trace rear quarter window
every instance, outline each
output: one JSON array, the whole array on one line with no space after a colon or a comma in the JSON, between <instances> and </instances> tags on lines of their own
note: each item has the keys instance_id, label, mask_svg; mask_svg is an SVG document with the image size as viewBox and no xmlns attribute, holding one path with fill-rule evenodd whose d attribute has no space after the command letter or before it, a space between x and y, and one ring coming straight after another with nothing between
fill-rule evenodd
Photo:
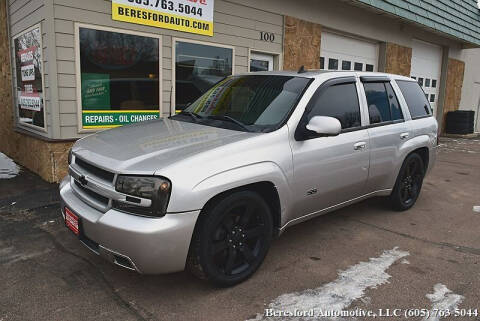
<instances>
[{"instance_id":1,"label":"rear quarter window","mask_svg":"<svg viewBox=\"0 0 480 321\"><path fill-rule=\"evenodd\" d=\"M396 84L397 83L407 103L412 119L420 118L433 115L430 104L425 95L425 94L417 82L408 81L400 80L396 80Z\"/></svg>"}]
</instances>

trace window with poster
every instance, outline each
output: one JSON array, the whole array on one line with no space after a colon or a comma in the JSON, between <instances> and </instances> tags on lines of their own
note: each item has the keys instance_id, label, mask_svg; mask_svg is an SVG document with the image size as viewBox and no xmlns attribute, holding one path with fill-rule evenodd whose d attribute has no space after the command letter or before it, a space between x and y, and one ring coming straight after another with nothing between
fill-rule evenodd
<instances>
[{"instance_id":1,"label":"window with poster","mask_svg":"<svg viewBox=\"0 0 480 321\"><path fill-rule=\"evenodd\" d=\"M174 66L175 100L173 105L178 113L184 109L225 77L233 74L234 56L234 51L233 47L187 40L183 40L176 39L174 42Z\"/></svg>"},{"instance_id":2,"label":"window with poster","mask_svg":"<svg viewBox=\"0 0 480 321\"><path fill-rule=\"evenodd\" d=\"M16 106L18 113L18 122L23 125L31 126L38 129L45 131L46 127L43 76L42 39L41 26L39 24L30 28L13 38L14 56L15 62L14 85L15 83Z\"/></svg>"},{"instance_id":3,"label":"window with poster","mask_svg":"<svg viewBox=\"0 0 480 321\"><path fill-rule=\"evenodd\" d=\"M111 128L131 123L160 118L161 113L161 36L147 34L104 27L76 24L77 48L77 93L81 115L79 119L79 129L84 130Z\"/></svg>"}]
</instances>

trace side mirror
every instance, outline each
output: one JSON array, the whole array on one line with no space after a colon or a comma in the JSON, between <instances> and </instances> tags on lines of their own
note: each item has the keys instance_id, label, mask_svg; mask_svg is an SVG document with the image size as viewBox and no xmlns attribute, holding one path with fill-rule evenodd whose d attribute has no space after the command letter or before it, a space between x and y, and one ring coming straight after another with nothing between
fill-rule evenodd
<instances>
[{"instance_id":1,"label":"side mirror","mask_svg":"<svg viewBox=\"0 0 480 321\"><path fill-rule=\"evenodd\" d=\"M340 134L341 130L341 124L339 120L333 117L323 116L313 116L310 120L306 126L306 130L307 129L316 133L320 135L331 136L335 136Z\"/></svg>"}]
</instances>

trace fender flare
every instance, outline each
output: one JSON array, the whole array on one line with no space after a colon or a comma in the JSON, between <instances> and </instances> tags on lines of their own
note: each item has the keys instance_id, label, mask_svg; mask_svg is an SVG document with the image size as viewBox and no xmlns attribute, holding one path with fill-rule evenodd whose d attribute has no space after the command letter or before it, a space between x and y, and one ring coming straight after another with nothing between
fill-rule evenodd
<instances>
[{"instance_id":1,"label":"fender flare","mask_svg":"<svg viewBox=\"0 0 480 321\"><path fill-rule=\"evenodd\" d=\"M246 165L230 169L229 170L217 173L206 178L194 185L192 189L192 196L196 199L195 204L197 209L202 209L208 201L217 195L224 192L247 185L262 182L269 182L273 184L277 191L279 197L281 213L285 211L291 195L287 177L281 168L274 162L265 161Z\"/></svg>"},{"instance_id":2,"label":"fender flare","mask_svg":"<svg viewBox=\"0 0 480 321\"><path fill-rule=\"evenodd\" d=\"M427 135L419 135L407 141L400 147L399 152L399 157L401 157L402 161L395 169L395 173L394 177L395 181L393 183L394 185L400 170L407 156L414 151L421 148L427 148L429 151L431 147L430 144L430 137Z\"/></svg>"}]
</instances>

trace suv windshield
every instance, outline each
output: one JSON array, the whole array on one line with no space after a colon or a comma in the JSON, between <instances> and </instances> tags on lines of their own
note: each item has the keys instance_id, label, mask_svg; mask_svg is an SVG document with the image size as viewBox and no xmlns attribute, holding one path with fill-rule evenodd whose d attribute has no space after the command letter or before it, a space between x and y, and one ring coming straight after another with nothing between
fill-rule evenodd
<instances>
[{"instance_id":1,"label":"suv windshield","mask_svg":"<svg viewBox=\"0 0 480 321\"><path fill-rule=\"evenodd\" d=\"M241 76L232 76L220 81L178 115L172 116L177 120L200 123L206 125L253 132L267 132L277 129L289 115L309 83L310 79L301 77L272 75L245 75Z\"/></svg>"}]
</instances>

